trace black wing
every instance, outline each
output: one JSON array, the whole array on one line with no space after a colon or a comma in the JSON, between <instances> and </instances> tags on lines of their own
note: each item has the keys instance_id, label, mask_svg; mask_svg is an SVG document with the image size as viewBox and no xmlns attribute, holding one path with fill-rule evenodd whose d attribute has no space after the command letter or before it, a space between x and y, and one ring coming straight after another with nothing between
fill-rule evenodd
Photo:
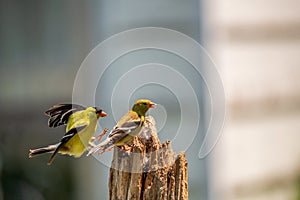
<instances>
[{"instance_id":1,"label":"black wing","mask_svg":"<svg viewBox=\"0 0 300 200\"><path fill-rule=\"evenodd\" d=\"M58 144L58 145L55 150L51 157L50 158L48 162L48 165L50 165L61 147L65 144L73 137L79 132L83 130L88 125L82 125L84 126L80 126L72 129L67 132Z\"/></svg>"},{"instance_id":2,"label":"black wing","mask_svg":"<svg viewBox=\"0 0 300 200\"><path fill-rule=\"evenodd\" d=\"M48 109L48 110L44 113L50 117L48 121L48 126L53 128L61 125L65 125L67 123L68 119L72 113L73 113L80 110L85 110L85 107L75 104L57 104Z\"/></svg>"}]
</instances>

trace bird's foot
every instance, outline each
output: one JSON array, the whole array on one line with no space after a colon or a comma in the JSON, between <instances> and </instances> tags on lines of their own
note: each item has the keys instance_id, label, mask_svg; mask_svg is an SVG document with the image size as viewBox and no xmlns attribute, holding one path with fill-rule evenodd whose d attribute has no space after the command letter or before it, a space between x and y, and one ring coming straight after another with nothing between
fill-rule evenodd
<instances>
[{"instance_id":1,"label":"bird's foot","mask_svg":"<svg viewBox=\"0 0 300 200\"><path fill-rule=\"evenodd\" d=\"M87 156L89 156L94 153L97 152L100 154L102 154L106 152L111 151L114 147L115 146L109 147L111 148L103 149L102 147L98 147L96 146L92 148L87 154Z\"/></svg>"},{"instance_id":2,"label":"bird's foot","mask_svg":"<svg viewBox=\"0 0 300 200\"><path fill-rule=\"evenodd\" d=\"M97 141L102 139L103 136L107 133L108 129L106 128L104 128L103 132L96 136L97 137L92 137L91 140L91 142Z\"/></svg>"}]
</instances>

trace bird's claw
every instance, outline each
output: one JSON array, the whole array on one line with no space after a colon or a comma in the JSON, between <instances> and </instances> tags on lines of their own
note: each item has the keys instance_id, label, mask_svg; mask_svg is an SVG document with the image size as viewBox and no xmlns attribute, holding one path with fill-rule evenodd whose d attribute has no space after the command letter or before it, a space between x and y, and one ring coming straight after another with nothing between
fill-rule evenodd
<instances>
[{"instance_id":1,"label":"bird's claw","mask_svg":"<svg viewBox=\"0 0 300 200\"><path fill-rule=\"evenodd\" d=\"M87 156L89 156L94 153L98 151L99 154L102 154L106 152L111 151L114 147L113 146L107 149L103 149L102 147L98 147L96 146L92 148L87 154Z\"/></svg>"},{"instance_id":2,"label":"bird's claw","mask_svg":"<svg viewBox=\"0 0 300 200\"><path fill-rule=\"evenodd\" d=\"M96 136L97 137L92 137L91 140L91 142L97 141L102 139L103 136L107 133L108 129L106 128L104 128L103 132Z\"/></svg>"}]
</instances>

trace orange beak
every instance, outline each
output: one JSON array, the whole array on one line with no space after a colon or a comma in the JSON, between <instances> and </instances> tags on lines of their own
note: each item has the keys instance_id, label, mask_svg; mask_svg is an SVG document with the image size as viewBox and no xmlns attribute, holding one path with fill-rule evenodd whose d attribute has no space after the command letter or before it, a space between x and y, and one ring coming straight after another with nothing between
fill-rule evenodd
<instances>
[{"instance_id":1,"label":"orange beak","mask_svg":"<svg viewBox=\"0 0 300 200\"><path fill-rule=\"evenodd\" d=\"M106 114L103 110L100 114L100 117L106 117L107 116L107 112Z\"/></svg>"},{"instance_id":2,"label":"orange beak","mask_svg":"<svg viewBox=\"0 0 300 200\"><path fill-rule=\"evenodd\" d=\"M152 102L149 104L149 108L155 108L157 104Z\"/></svg>"}]
</instances>

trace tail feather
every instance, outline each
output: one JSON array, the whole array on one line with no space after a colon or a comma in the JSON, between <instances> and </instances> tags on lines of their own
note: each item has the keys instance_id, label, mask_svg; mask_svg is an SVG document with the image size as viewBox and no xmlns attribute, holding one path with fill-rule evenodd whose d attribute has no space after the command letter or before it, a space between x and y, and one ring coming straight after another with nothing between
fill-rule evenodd
<instances>
[{"instance_id":1,"label":"tail feather","mask_svg":"<svg viewBox=\"0 0 300 200\"><path fill-rule=\"evenodd\" d=\"M57 144L55 150L54 149L53 153L50 158L47 164L50 165L51 165L60 148L61 148L62 143L58 143L60 144Z\"/></svg>"},{"instance_id":2,"label":"tail feather","mask_svg":"<svg viewBox=\"0 0 300 200\"><path fill-rule=\"evenodd\" d=\"M31 158L38 155L46 153L53 153L57 147L58 145L56 144L54 145L49 145L49 146L36 149L30 150L29 154L29 158Z\"/></svg>"}]
</instances>

